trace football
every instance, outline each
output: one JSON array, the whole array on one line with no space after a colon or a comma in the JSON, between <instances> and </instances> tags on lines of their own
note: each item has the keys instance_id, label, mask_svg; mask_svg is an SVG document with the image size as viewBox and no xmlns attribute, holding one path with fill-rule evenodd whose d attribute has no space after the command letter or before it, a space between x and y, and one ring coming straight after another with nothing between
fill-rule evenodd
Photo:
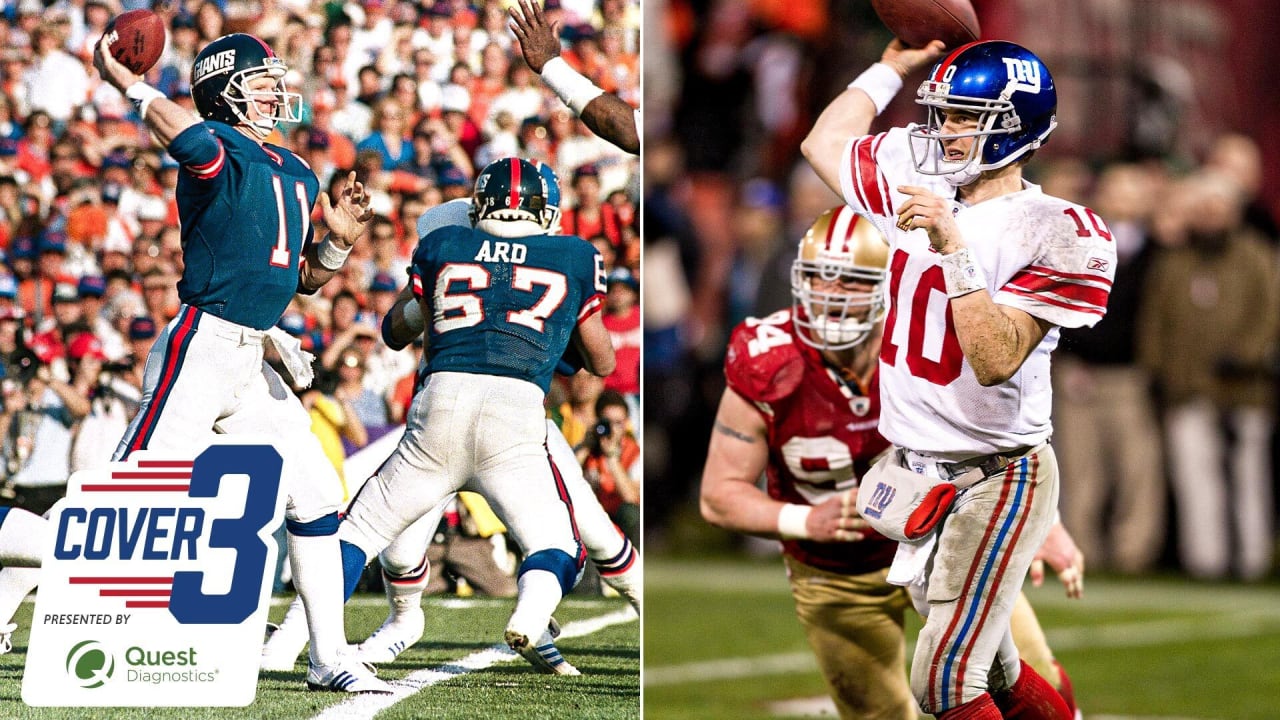
<instances>
[{"instance_id":1,"label":"football","mask_svg":"<svg viewBox=\"0 0 1280 720\"><path fill-rule=\"evenodd\" d=\"M160 16L150 10L140 9L126 12L112 19L105 29L105 35L115 37L111 40L110 51L114 57L133 72L140 75L150 69L158 60L164 49L166 41L166 32L164 23Z\"/></svg>"},{"instance_id":2,"label":"football","mask_svg":"<svg viewBox=\"0 0 1280 720\"><path fill-rule=\"evenodd\" d=\"M921 48L934 39L943 40L949 51L980 37L980 27L971 0L871 0L872 7L885 26L908 47Z\"/></svg>"}]
</instances>

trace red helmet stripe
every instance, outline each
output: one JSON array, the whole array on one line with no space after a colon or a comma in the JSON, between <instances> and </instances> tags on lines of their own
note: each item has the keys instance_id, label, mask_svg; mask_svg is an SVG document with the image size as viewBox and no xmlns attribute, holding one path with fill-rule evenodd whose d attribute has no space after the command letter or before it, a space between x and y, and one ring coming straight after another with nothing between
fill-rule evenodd
<instances>
[{"instance_id":1,"label":"red helmet stripe","mask_svg":"<svg viewBox=\"0 0 1280 720\"><path fill-rule=\"evenodd\" d=\"M257 41L264 49L268 57L276 57L271 47L259 38L253 35L247 35Z\"/></svg>"},{"instance_id":2,"label":"red helmet stripe","mask_svg":"<svg viewBox=\"0 0 1280 720\"><path fill-rule=\"evenodd\" d=\"M985 41L975 41L963 45L951 52L938 66L937 70L931 80L935 82L942 82L946 70L955 59L960 54L969 48Z\"/></svg>"},{"instance_id":3,"label":"red helmet stripe","mask_svg":"<svg viewBox=\"0 0 1280 720\"><path fill-rule=\"evenodd\" d=\"M519 208L520 200L521 166L519 158L510 157L511 175L511 183L508 202L508 207L511 209Z\"/></svg>"},{"instance_id":4,"label":"red helmet stripe","mask_svg":"<svg viewBox=\"0 0 1280 720\"><path fill-rule=\"evenodd\" d=\"M829 220L825 239L824 240L824 247L830 251L835 249L832 245L836 223L838 217L843 208L843 207L836 209Z\"/></svg>"}]
</instances>

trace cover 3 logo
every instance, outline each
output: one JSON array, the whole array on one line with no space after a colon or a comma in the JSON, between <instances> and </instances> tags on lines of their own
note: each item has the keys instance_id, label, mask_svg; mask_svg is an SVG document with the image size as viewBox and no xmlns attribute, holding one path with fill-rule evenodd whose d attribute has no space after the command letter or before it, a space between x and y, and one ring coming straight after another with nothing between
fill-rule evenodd
<instances>
[{"instance_id":1,"label":"cover 3 logo","mask_svg":"<svg viewBox=\"0 0 1280 720\"><path fill-rule=\"evenodd\" d=\"M163 457L144 453L97 470L78 473L68 483L68 494L50 513L56 529L53 546L46 548L23 684L23 699L30 705L69 706L246 706L254 697L261 640L270 588L268 573L275 565L276 547L270 533L282 523L281 454L270 445L224 435L194 458Z\"/></svg>"}]
</instances>

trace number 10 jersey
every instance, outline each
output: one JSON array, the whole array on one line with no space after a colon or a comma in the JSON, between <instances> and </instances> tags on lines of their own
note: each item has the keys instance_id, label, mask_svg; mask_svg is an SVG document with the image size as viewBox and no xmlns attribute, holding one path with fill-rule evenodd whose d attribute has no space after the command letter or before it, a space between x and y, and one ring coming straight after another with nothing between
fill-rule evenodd
<instances>
[{"instance_id":1,"label":"number 10 jersey","mask_svg":"<svg viewBox=\"0 0 1280 720\"><path fill-rule=\"evenodd\" d=\"M880 430L892 443L951 462L1037 444L1051 436L1050 354L1059 340L1059 327L1093 326L1104 314L1115 271L1115 245L1105 223L1091 209L1042 193L1039 187L1025 182L1022 190L969 206L951 199L956 225L987 281L987 291L997 304L1017 308L1054 325L1011 379L994 387L982 388L964 357L956 334L938 253L931 248L926 230L903 231L897 228L895 210L908 197L896 189L903 185L924 187L946 199L957 194L941 177L919 174L912 160L907 129L895 128L884 133L852 138L846 147L840 176L844 202L872 218L891 244L888 310L880 363L883 410Z\"/></svg>"}]
</instances>

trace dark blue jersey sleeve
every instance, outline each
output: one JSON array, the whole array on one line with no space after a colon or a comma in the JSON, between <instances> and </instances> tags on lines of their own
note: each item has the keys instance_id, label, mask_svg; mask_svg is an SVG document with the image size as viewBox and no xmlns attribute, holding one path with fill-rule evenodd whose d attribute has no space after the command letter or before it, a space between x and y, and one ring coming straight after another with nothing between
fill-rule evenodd
<instances>
[{"instance_id":1,"label":"dark blue jersey sleeve","mask_svg":"<svg viewBox=\"0 0 1280 720\"><path fill-rule=\"evenodd\" d=\"M226 150L224 144L216 135L213 129L204 123L198 123L185 130L172 140L167 149L170 155L194 177L207 180L217 177L226 163Z\"/></svg>"}]
</instances>

